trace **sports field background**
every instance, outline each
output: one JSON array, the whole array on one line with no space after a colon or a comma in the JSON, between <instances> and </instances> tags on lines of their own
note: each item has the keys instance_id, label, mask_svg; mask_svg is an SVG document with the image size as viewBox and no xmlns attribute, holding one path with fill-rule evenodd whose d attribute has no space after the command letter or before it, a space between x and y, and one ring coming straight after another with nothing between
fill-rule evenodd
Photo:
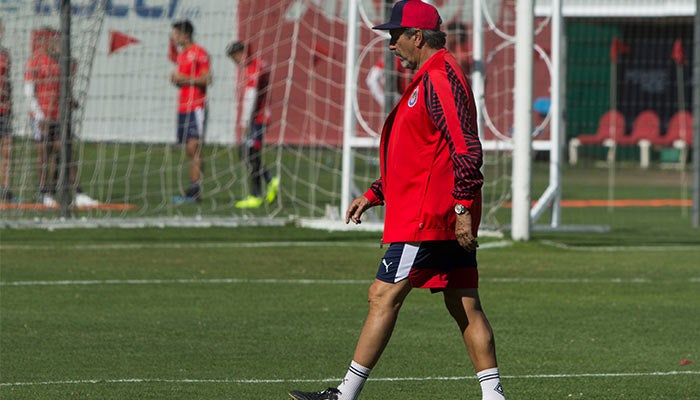
<instances>
[{"instance_id":1,"label":"sports field background","mask_svg":"<svg viewBox=\"0 0 700 400\"><path fill-rule=\"evenodd\" d=\"M285 226L264 228L112 229L0 229L0 399L284 399L289 389L314 390L337 384L345 373L366 312L366 292L384 249L379 249L379 232L330 232ZM700 389L700 231L691 227L688 209L666 207L568 208L563 211L570 221L607 223L609 233L563 233L534 231L530 243L514 243L505 238L482 238L479 254L482 300L495 331L504 386L509 399L699 399ZM478 399L481 395L456 327L445 310L439 296L416 290L405 304L394 337L367 384L362 399ZM663 179L664 172L626 170L644 179L654 175L654 185L642 186L634 177L618 174L620 198L656 199L676 193L670 178ZM605 172L590 168L565 181L565 199L606 198ZM534 177L533 185L546 179Z\"/></svg>"}]
</instances>

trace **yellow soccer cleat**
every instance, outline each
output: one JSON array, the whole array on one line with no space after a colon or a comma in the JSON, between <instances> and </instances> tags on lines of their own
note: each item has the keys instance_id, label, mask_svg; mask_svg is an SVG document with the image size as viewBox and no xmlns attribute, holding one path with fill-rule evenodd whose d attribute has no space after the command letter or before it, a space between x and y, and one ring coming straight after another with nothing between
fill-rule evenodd
<instances>
[{"instance_id":1,"label":"yellow soccer cleat","mask_svg":"<svg viewBox=\"0 0 700 400\"><path fill-rule=\"evenodd\" d=\"M279 178L275 177L271 179L271 181L267 184L267 188L266 199L267 204L270 204L276 199L279 188Z\"/></svg>"},{"instance_id":2,"label":"yellow soccer cleat","mask_svg":"<svg viewBox=\"0 0 700 400\"><path fill-rule=\"evenodd\" d=\"M262 205L263 201L263 198L250 195L244 199L237 202L236 201L235 207L241 209L258 208Z\"/></svg>"}]
</instances>

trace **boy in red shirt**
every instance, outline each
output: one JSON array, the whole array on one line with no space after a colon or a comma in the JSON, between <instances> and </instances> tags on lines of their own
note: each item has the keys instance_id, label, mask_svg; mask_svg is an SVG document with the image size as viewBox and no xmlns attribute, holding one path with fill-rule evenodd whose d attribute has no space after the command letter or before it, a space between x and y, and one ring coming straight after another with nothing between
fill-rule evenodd
<instances>
[{"instance_id":1,"label":"boy in red shirt","mask_svg":"<svg viewBox=\"0 0 700 400\"><path fill-rule=\"evenodd\" d=\"M31 120L37 151L37 171L39 199L45 207L53 208L59 206L52 196L56 189L56 184L61 148L61 124L59 120L59 115L61 83L61 68L59 62L61 54L60 32L52 29L46 29L37 32L38 48L27 61L25 65L25 81L24 88L25 94L29 99ZM69 175L70 183L75 189L75 196L72 204L77 207L96 207L99 203L83 192L77 182L77 164L74 159L70 167ZM71 64L71 80L77 70L77 64ZM71 98L71 106L74 107L78 104Z\"/></svg>"},{"instance_id":2,"label":"boy in red shirt","mask_svg":"<svg viewBox=\"0 0 700 400\"><path fill-rule=\"evenodd\" d=\"M212 83L209 55L204 48L193 42L194 27L188 19L173 23L170 44L169 59L176 64L176 69L170 74L170 80L173 85L179 88L178 103L177 137L178 143L184 145L189 159L189 168L190 184L185 193L184 201L191 202L201 202L201 148L204 140L207 108L206 99L207 86Z\"/></svg>"},{"instance_id":3,"label":"boy in red shirt","mask_svg":"<svg viewBox=\"0 0 700 400\"><path fill-rule=\"evenodd\" d=\"M242 87L241 110L239 117L239 126L242 132L241 143L242 148L241 153L248 163L251 182L251 195L237 202L236 207L241 209L256 208L260 207L264 201L269 204L275 200L279 186L279 179L272 176L262 163L262 149L264 142L264 134L270 118L270 113L267 101L270 78L270 69L264 59L257 57L253 57L242 42L233 42L227 48L227 55L242 71L239 81ZM263 178L266 184L265 200L263 198L262 183Z\"/></svg>"}]
</instances>

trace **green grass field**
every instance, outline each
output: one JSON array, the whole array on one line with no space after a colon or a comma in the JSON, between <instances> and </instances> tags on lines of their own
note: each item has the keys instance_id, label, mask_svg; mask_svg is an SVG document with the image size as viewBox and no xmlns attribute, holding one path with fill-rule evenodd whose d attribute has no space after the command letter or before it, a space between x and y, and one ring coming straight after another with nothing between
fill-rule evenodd
<instances>
[{"instance_id":1,"label":"green grass field","mask_svg":"<svg viewBox=\"0 0 700 400\"><path fill-rule=\"evenodd\" d=\"M356 232L332 233L291 227L123 229L62 229L55 210L1 210L1 220L54 220L53 230L0 228L0 399L284 399L289 389L315 390L337 384L347 369L367 309L366 292L384 250L379 248L380 233ZM521 243L483 236L479 255L482 300L495 331L504 386L509 399L700 399L700 231L690 225L690 207L565 207L561 216L564 225L607 226L608 234L534 231L530 242ZM183 217L193 216L238 218L324 214L326 204L338 205L339 177L328 168L339 163L337 152L290 148L281 153L282 193L274 208L234 212L233 201L244 194L244 171L231 149L213 146L206 150L209 196L199 205L171 205L168 198L179 189L177 154L165 148L97 143L86 147L83 159L120 160L112 164L90 164L82 186L103 201L139 203L134 211L84 210L75 215L93 222L102 218ZM438 295L415 290L404 307L395 336L365 388L362 399L480 399L480 392L461 340ZM618 164L612 187L610 170L591 163L563 167L563 199L572 200L629 199L687 199L680 171L660 168L641 170L634 162ZM533 200L546 190L548 163L535 162L532 179ZM363 177L376 177L376 166L370 153L356 159ZM33 202L32 171L14 178L25 185L20 201ZM485 189L485 198L509 191L510 180L503 179ZM501 206L486 222L509 225L510 208ZM492 166L485 169L488 184L501 172ZM550 218L546 214L536 224L547 225Z\"/></svg>"},{"instance_id":2,"label":"green grass field","mask_svg":"<svg viewBox=\"0 0 700 400\"><path fill-rule=\"evenodd\" d=\"M266 228L22 230L0 229L0 399L284 399L289 389L314 390L337 384L347 368L366 312L366 292L382 253L378 233L332 233L289 227ZM482 301L496 333L501 375L509 399L699 399L700 389L700 233L673 221L664 227L660 219L649 218L648 229L617 229L608 234L536 233L529 243L483 238L479 255ZM480 392L458 332L437 295L415 290L405 304L393 339L365 388L362 399L480 399ZM681 366L683 359L695 362Z\"/></svg>"}]
</instances>

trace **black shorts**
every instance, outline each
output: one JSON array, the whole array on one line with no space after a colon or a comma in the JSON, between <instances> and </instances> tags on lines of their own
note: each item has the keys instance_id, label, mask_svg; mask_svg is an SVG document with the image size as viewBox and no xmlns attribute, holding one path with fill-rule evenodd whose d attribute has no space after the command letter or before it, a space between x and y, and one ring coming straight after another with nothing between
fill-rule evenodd
<instances>
[{"instance_id":1,"label":"black shorts","mask_svg":"<svg viewBox=\"0 0 700 400\"><path fill-rule=\"evenodd\" d=\"M380 263L376 278L384 282L395 283L408 278L413 287L434 289L457 288L478 288L478 276L476 256L476 251L467 251L456 241L431 241L411 243L392 243Z\"/></svg>"},{"instance_id":2,"label":"black shorts","mask_svg":"<svg viewBox=\"0 0 700 400\"><path fill-rule=\"evenodd\" d=\"M203 142L206 126L206 109L200 108L190 112L178 113L177 126L177 142L180 144L186 144L189 139L198 139Z\"/></svg>"},{"instance_id":3,"label":"black shorts","mask_svg":"<svg viewBox=\"0 0 700 400\"><path fill-rule=\"evenodd\" d=\"M60 141L61 137L61 124L58 122L49 122L46 131L42 131L39 120L32 119L32 130L33 128L35 142L49 142ZM69 131L71 128L69 125Z\"/></svg>"}]
</instances>

